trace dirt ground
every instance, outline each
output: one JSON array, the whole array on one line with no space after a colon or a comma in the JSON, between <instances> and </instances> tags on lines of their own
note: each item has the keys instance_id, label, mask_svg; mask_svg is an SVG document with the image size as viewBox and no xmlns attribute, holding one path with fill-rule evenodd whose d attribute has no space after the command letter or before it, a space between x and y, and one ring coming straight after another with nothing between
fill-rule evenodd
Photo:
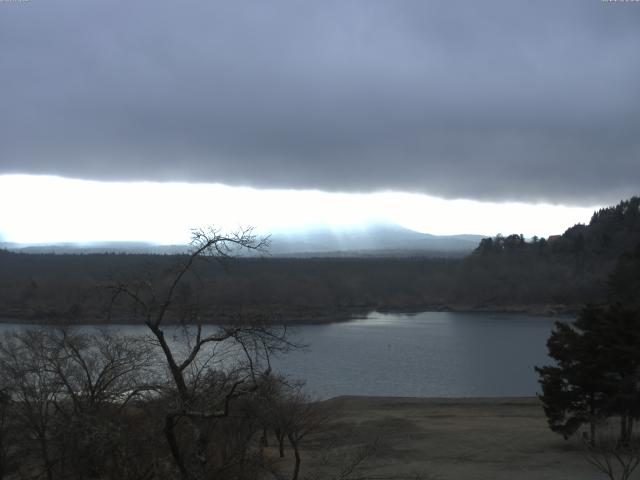
<instances>
[{"instance_id":1,"label":"dirt ground","mask_svg":"<svg viewBox=\"0 0 640 480\"><path fill-rule=\"evenodd\" d=\"M482 480L570 480L593 480L606 478L587 462L579 439L566 441L560 436L549 431L540 403L536 398L441 399L359 397L340 397L325 402L334 414L325 432L308 440L302 463L302 478L313 478L327 461L327 452L333 452L328 462L336 464L336 452L342 452L338 463L347 464L349 458L358 453L358 447L379 440L379 448L359 466L352 478L372 477L379 478ZM322 475L321 478L331 478L335 475Z\"/></svg>"}]
</instances>

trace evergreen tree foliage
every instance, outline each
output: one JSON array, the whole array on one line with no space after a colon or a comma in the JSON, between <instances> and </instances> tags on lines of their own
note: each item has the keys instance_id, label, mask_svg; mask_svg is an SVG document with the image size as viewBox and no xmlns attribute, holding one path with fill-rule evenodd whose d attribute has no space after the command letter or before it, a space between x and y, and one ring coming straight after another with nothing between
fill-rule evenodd
<instances>
[{"instance_id":1,"label":"evergreen tree foliage","mask_svg":"<svg viewBox=\"0 0 640 480\"><path fill-rule=\"evenodd\" d=\"M542 391L540 396L551 430L568 438L584 425L590 425L590 440L594 442L596 426L600 420L616 417L620 420L619 440L624 443L630 440L635 419L640 418L640 311L637 301L639 269L638 254L622 257L610 280L610 303L603 306L587 305L572 323L557 322L547 344L550 356L557 362L555 366L536 367L540 380Z\"/></svg>"},{"instance_id":2,"label":"evergreen tree foliage","mask_svg":"<svg viewBox=\"0 0 640 480\"><path fill-rule=\"evenodd\" d=\"M586 424L590 425L591 439L595 439L595 430L597 421L604 416L604 407L606 394L602 391L605 381L605 372L602 371L603 353L596 334L594 330L602 313L596 306L587 306L582 311L576 321L572 323L557 322L547 344L550 356L556 360L557 366L536 367L542 389L540 397L551 430L560 434L567 438L571 436L581 427Z\"/></svg>"},{"instance_id":3,"label":"evergreen tree foliage","mask_svg":"<svg viewBox=\"0 0 640 480\"><path fill-rule=\"evenodd\" d=\"M632 251L621 256L617 263L616 267L609 278L609 286L610 290L609 299L610 303L621 303L637 309L640 308L640 242Z\"/></svg>"}]
</instances>

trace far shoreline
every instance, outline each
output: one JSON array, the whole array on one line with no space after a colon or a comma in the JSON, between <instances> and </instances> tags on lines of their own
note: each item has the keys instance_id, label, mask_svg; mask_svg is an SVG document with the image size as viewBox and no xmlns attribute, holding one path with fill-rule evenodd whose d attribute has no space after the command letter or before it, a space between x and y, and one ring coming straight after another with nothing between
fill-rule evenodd
<instances>
[{"instance_id":1,"label":"far shoreline","mask_svg":"<svg viewBox=\"0 0 640 480\"><path fill-rule=\"evenodd\" d=\"M423 313L439 313L446 312L467 314L481 314L512 315L565 319L569 319L575 316L580 310L580 306L570 305L534 305L530 306L516 305L505 307L501 307L490 305L478 307L470 306L431 305L424 308L414 307L407 308L385 307L368 309L354 308L347 308L341 312L312 314L308 312L297 315L292 313L285 314L265 323L272 325L290 326L321 325L335 323L342 323L357 320L363 320L373 313L404 315L417 315ZM98 319L94 321L86 321L68 318L49 313L42 316L16 316L0 315L0 324L51 325L144 325L144 320L107 319ZM236 323L232 321L205 321L201 321L201 325L226 325ZM196 325L196 322L184 322L168 319L163 322L167 325ZM244 315L248 322L253 318L264 317L264 313L248 312ZM222 313L219 318L238 318L236 314Z\"/></svg>"}]
</instances>

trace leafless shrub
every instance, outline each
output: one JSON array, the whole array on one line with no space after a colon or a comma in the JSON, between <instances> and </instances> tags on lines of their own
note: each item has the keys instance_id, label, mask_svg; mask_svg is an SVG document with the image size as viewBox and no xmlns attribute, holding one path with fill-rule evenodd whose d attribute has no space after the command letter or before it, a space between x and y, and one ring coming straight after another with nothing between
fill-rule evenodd
<instances>
[{"instance_id":1,"label":"leafless shrub","mask_svg":"<svg viewBox=\"0 0 640 480\"><path fill-rule=\"evenodd\" d=\"M619 433L609 425L606 424L600 427L600 432L596 437L596 442L585 441L584 445L585 457L589 463L611 480L628 480L640 463L640 437L636 435L632 435L628 441L621 442Z\"/></svg>"},{"instance_id":2,"label":"leafless shrub","mask_svg":"<svg viewBox=\"0 0 640 480\"><path fill-rule=\"evenodd\" d=\"M115 336L106 332L82 333L69 329L42 328L25 330L5 336L0 343L0 366L1 378L7 397L6 408L11 429L12 455L21 459L20 468L23 475L36 478L87 478L87 473L114 472L121 478L143 478L129 473L145 464L135 455L140 449L135 442L139 437L134 426L139 427L144 416L135 416L129 405L144 388L143 379L148 377L146 370L152 363L152 353L139 339Z\"/></svg>"}]
</instances>

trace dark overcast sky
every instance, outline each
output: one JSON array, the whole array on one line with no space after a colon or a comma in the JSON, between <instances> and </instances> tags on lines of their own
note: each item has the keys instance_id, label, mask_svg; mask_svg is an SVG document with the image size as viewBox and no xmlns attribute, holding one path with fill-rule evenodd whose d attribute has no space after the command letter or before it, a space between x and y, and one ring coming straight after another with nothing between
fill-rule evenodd
<instances>
[{"instance_id":1,"label":"dark overcast sky","mask_svg":"<svg viewBox=\"0 0 640 480\"><path fill-rule=\"evenodd\" d=\"M182 180L262 187L313 188L331 191L395 190L426 193L449 198L561 202L575 204L609 203L640 191L640 3L606 3L599 0L473 1L245 1L81 0L32 0L0 3L0 173L33 173L108 180Z\"/></svg>"}]
</instances>

